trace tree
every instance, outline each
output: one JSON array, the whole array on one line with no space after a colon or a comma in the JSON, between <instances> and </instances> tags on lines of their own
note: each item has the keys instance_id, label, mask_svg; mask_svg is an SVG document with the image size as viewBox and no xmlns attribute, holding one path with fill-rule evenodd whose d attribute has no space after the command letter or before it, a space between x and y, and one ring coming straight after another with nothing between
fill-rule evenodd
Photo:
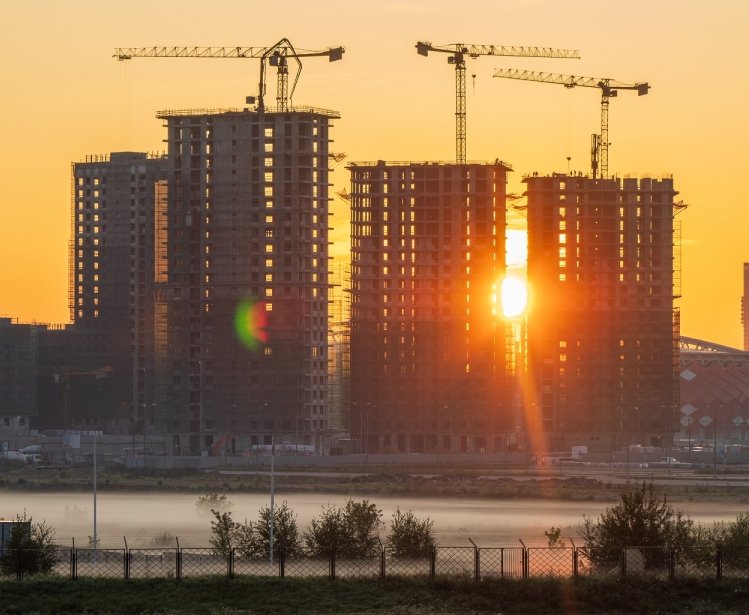
<instances>
[{"instance_id":1,"label":"tree","mask_svg":"<svg viewBox=\"0 0 749 615\"><path fill-rule=\"evenodd\" d=\"M284 500L280 506L275 506L273 515L274 523L274 544L273 548L274 556L278 556L281 550L285 550L287 554L293 554L299 551L301 547L299 534L296 521L296 516ZM264 506L259 511L258 521L254 524L255 534L259 551L266 556L270 554L270 522L271 516L270 507Z\"/></svg>"},{"instance_id":2,"label":"tree","mask_svg":"<svg viewBox=\"0 0 749 615\"><path fill-rule=\"evenodd\" d=\"M203 516L210 516L214 511L225 512L230 512L233 505L232 503L225 494L209 493L198 498L195 504L199 514Z\"/></svg>"},{"instance_id":3,"label":"tree","mask_svg":"<svg viewBox=\"0 0 749 615\"><path fill-rule=\"evenodd\" d=\"M379 545L378 533L383 524L381 518L383 513L374 504L365 499L357 503L349 499L343 508L332 506L323 507L322 513L319 518L313 518L308 529L304 533L303 538L306 549L309 553L317 555L327 553L330 548L334 548L351 556L363 557L372 555Z\"/></svg>"},{"instance_id":4,"label":"tree","mask_svg":"<svg viewBox=\"0 0 749 615\"><path fill-rule=\"evenodd\" d=\"M652 483L646 485L644 481L640 487L621 491L620 502L603 513L595 520L585 517L580 533L587 547L591 563L598 566L609 567L616 565L624 547L664 547L669 546L682 547L689 544L694 534L694 524L668 503L666 497L659 498L656 494ZM663 549L647 549L643 552L646 567L658 566L664 561L666 556Z\"/></svg>"},{"instance_id":5,"label":"tree","mask_svg":"<svg viewBox=\"0 0 749 615\"><path fill-rule=\"evenodd\" d=\"M396 508L390 526L390 532L387 537L386 544L389 550L397 557L419 557L428 555L435 544L433 532L433 522L429 517L419 520L411 510L403 512Z\"/></svg>"},{"instance_id":6,"label":"tree","mask_svg":"<svg viewBox=\"0 0 749 615\"><path fill-rule=\"evenodd\" d=\"M243 524L233 520L230 512L211 511L214 518L211 522L211 537L209 541L213 549L214 553L227 556L233 548L242 556L247 558L263 556L268 556L270 551L270 538L269 534L270 508L266 506L259 510L258 519L255 523L245 520ZM280 506L274 508L274 555L278 556L283 548L288 553L295 553L301 548L295 515L285 500Z\"/></svg>"},{"instance_id":7,"label":"tree","mask_svg":"<svg viewBox=\"0 0 749 615\"><path fill-rule=\"evenodd\" d=\"M367 499L357 502L349 499L346 503L343 513L347 545L351 555L363 557L370 556L376 552L380 544L378 535L380 530L384 525L382 521L382 511Z\"/></svg>"},{"instance_id":8,"label":"tree","mask_svg":"<svg viewBox=\"0 0 749 615\"><path fill-rule=\"evenodd\" d=\"M319 518L313 517L308 528L304 532L303 539L307 552L312 555L321 555L327 553L330 548L336 548L341 542L345 542L345 532L343 518L343 510L331 505L322 508L322 512Z\"/></svg>"},{"instance_id":9,"label":"tree","mask_svg":"<svg viewBox=\"0 0 749 615\"><path fill-rule=\"evenodd\" d=\"M551 526L549 530L544 531L544 535L545 535L547 539L547 543L549 548L558 548L564 546L564 541L561 536L561 528L553 526Z\"/></svg>"},{"instance_id":10,"label":"tree","mask_svg":"<svg viewBox=\"0 0 749 615\"><path fill-rule=\"evenodd\" d=\"M17 574L19 564L21 574L45 574L51 572L58 560L58 551L54 542L55 532L45 521L34 523L32 517L27 517L26 510L22 515L16 515L15 524L12 528L10 537L5 546L6 553L0 560L0 573L5 574Z\"/></svg>"},{"instance_id":11,"label":"tree","mask_svg":"<svg viewBox=\"0 0 749 615\"><path fill-rule=\"evenodd\" d=\"M227 556L232 549L237 525L233 520L230 512L221 512L212 508L211 513L215 518L211 521L211 536L209 540L215 554Z\"/></svg>"},{"instance_id":12,"label":"tree","mask_svg":"<svg viewBox=\"0 0 749 615\"><path fill-rule=\"evenodd\" d=\"M248 558L257 557L263 553L259 538L257 525L245 519L245 523L235 523L232 536L232 540L237 552L244 557Z\"/></svg>"}]
</instances>

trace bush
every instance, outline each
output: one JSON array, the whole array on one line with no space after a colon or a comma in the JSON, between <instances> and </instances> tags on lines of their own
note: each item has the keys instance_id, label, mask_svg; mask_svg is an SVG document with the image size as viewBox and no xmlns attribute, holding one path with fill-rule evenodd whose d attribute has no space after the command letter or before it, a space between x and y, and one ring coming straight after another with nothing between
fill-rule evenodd
<instances>
[{"instance_id":1,"label":"bush","mask_svg":"<svg viewBox=\"0 0 749 615\"><path fill-rule=\"evenodd\" d=\"M47 525L45 521L34 523L32 517L27 517L25 510L23 515L17 515L8 541L5 546L6 553L0 560L0 573L5 574L16 574L19 560L17 554L19 550L23 551L20 561L21 573L25 575L43 574L50 573L58 559L56 546L54 542L54 529Z\"/></svg>"},{"instance_id":2,"label":"bush","mask_svg":"<svg viewBox=\"0 0 749 615\"><path fill-rule=\"evenodd\" d=\"M269 556L270 551L270 507L260 508L257 522L253 523L247 520L243 523L235 522L232 518L230 512L211 511L214 517L211 523L211 534L210 543L213 549L214 553L226 556L234 547L240 555L247 557ZM288 553L292 554L300 550L300 544L295 515L285 500L281 505L274 508L274 556L278 556L283 548Z\"/></svg>"},{"instance_id":3,"label":"bush","mask_svg":"<svg viewBox=\"0 0 749 615\"><path fill-rule=\"evenodd\" d=\"M280 506L275 506L273 515L274 525L274 545L273 550L274 556L278 556L283 548L288 554L295 554L301 549L299 533L296 522L296 516L284 500ZM270 507L266 506L260 509L257 523L254 526L254 534L260 554L267 556L270 552L270 522L271 516Z\"/></svg>"},{"instance_id":4,"label":"bush","mask_svg":"<svg viewBox=\"0 0 749 615\"><path fill-rule=\"evenodd\" d=\"M230 502L225 494L210 493L198 498L195 504L199 514L206 516L210 516L214 511L225 512L230 512L233 505L231 501Z\"/></svg>"},{"instance_id":5,"label":"bush","mask_svg":"<svg viewBox=\"0 0 749 615\"><path fill-rule=\"evenodd\" d=\"M389 550L397 557L419 557L428 555L435 545L433 530L433 521L428 518L424 519L418 519L411 510L403 512L396 508L390 526L390 532L387 537L386 544Z\"/></svg>"},{"instance_id":6,"label":"bush","mask_svg":"<svg viewBox=\"0 0 749 615\"><path fill-rule=\"evenodd\" d=\"M222 512L215 510L210 511L214 518L211 522L211 536L209 540L215 554L227 556L232 548L237 524L232 520L230 512Z\"/></svg>"},{"instance_id":7,"label":"bush","mask_svg":"<svg viewBox=\"0 0 749 615\"><path fill-rule=\"evenodd\" d=\"M378 533L382 526L382 512L372 503L365 499L359 502L349 499L343 508L332 506L323 507L322 513L319 518L313 518L308 529L304 533L303 538L307 552L316 555L327 553L330 548L345 551L347 555L363 557L374 554L380 545Z\"/></svg>"},{"instance_id":8,"label":"bush","mask_svg":"<svg viewBox=\"0 0 749 615\"><path fill-rule=\"evenodd\" d=\"M666 497L661 498L657 497L652 483L647 486L644 482L640 487L623 491L620 495L620 503L608 509L595 520L585 516L580 534L586 545L592 565L609 568L618 564L622 550L626 547L684 547L693 542L695 535L695 527L692 521L683 517L682 513L668 504ZM644 554L646 567L656 566L665 562L666 555L663 549L645 549Z\"/></svg>"}]
</instances>

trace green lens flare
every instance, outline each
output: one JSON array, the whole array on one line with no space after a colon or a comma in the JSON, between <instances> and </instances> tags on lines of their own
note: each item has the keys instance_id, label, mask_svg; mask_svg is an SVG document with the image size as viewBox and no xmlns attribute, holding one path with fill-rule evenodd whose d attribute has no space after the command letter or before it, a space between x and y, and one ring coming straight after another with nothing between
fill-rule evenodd
<instances>
[{"instance_id":1,"label":"green lens flare","mask_svg":"<svg viewBox=\"0 0 749 615\"><path fill-rule=\"evenodd\" d=\"M260 346L268 342L267 321L265 303L257 301L251 298L247 298L240 301L235 311L234 321L235 331L238 339L243 345L251 350L257 350Z\"/></svg>"}]
</instances>

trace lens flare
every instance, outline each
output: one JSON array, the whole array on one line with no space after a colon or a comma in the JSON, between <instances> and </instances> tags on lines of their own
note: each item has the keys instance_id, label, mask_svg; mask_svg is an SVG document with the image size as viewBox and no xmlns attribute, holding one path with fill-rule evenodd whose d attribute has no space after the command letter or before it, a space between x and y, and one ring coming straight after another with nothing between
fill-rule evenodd
<instances>
[{"instance_id":1,"label":"lens flare","mask_svg":"<svg viewBox=\"0 0 749 615\"><path fill-rule=\"evenodd\" d=\"M234 319L235 332L240 342L246 347L253 351L258 349L261 344L265 344L268 340L267 324L267 315L264 302L260 302L251 298L247 298L240 301L236 309Z\"/></svg>"}]
</instances>

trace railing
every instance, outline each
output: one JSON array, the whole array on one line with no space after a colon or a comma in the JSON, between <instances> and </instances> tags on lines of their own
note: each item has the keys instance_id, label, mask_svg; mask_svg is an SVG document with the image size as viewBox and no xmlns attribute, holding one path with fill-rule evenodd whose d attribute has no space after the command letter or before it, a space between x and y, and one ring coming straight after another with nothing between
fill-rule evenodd
<instances>
[{"instance_id":1,"label":"railing","mask_svg":"<svg viewBox=\"0 0 749 615\"><path fill-rule=\"evenodd\" d=\"M720 545L679 547L629 547L602 552L582 547L483 547L473 544L469 546L437 546L416 555L404 555L382 546L365 553L341 546L322 550L315 554L282 550L272 560L266 556L246 555L233 548L222 554L209 547L191 547L132 549L55 547L39 550L28 549L8 550L0 557L0 579L14 577L19 581L28 576L48 576L73 580L81 578L158 578L178 580L199 577L274 577L359 578L380 579L395 577L490 579L523 579L532 577L637 576L666 579L683 578L716 578L749 579L749 546Z\"/></svg>"}]
</instances>

